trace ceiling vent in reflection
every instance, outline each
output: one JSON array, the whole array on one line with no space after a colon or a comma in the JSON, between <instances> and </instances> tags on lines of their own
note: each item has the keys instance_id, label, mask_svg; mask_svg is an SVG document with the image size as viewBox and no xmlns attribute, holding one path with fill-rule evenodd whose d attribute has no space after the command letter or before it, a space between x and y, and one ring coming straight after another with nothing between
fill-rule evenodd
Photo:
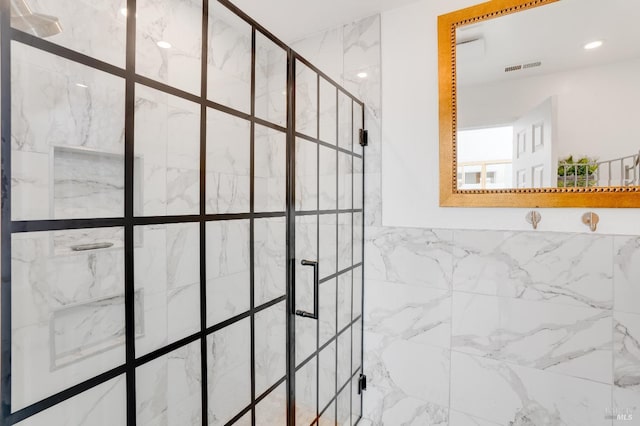
<instances>
[{"instance_id":1,"label":"ceiling vent in reflection","mask_svg":"<svg viewBox=\"0 0 640 426\"><path fill-rule=\"evenodd\" d=\"M527 69L540 67L543 63L540 61L534 61L536 62L531 62L523 64L519 64L505 67L504 70L505 73L524 70Z\"/></svg>"},{"instance_id":2,"label":"ceiling vent in reflection","mask_svg":"<svg viewBox=\"0 0 640 426\"><path fill-rule=\"evenodd\" d=\"M62 28L57 17L33 12L24 0L11 0L11 25L18 30L31 34L38 37L49 37L62 32Z\"/></svg>"}]
</instances>

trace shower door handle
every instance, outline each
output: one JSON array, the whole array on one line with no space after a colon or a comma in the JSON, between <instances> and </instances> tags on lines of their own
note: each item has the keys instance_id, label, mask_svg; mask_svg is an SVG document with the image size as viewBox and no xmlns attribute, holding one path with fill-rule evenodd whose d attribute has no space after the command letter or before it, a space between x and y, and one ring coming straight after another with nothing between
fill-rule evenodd
<instances>
[{"instance_id":1,"label":"shower door handle","mask_svg":"<svg viewBox=\"0 0 640 426\"><path fill-rule=\"evenodd\" d=\"M319 277L318 262L316 261L302 260L301 263L304 266L309 266L313 267L314 285L314 309L313 313L308 312L300 310L296 310L295 313L298 316L317 320L319 312L319 301L318 297L319 291Z\"/></svg>"}]
</instances>

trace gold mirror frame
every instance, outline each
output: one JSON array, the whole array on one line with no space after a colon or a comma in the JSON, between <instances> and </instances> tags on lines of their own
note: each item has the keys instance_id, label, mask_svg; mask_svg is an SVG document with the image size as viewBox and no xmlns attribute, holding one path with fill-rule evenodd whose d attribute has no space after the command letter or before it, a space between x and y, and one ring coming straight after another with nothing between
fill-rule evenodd
<instances>
[{"instance_id":1,"label":"gold mirror frame","mask_svg":"<svg viewBox=\"0 0 640 426\"><path fill-rule=\"evenodd\" d=\"M479 190L457 190L457 156L456 137L457 131L456 68L456 29L459 27L553 3L559 0L493 0L438 17L439 103L440 146L440 206L445 207L603 207L627 208L640 207L640 186L629 187L555 188Z\"/></svg>"}]
</instances>

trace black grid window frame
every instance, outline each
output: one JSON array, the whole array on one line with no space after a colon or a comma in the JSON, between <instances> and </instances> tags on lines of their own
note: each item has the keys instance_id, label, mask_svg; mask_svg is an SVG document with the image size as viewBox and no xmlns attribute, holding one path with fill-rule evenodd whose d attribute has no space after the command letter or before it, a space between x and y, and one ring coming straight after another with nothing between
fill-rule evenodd
<instances>
[{"instance_id":1,"label":"black grid window frame","mask_svg":"<svg viewBox=\"0 0 640 426\"><path fill-rule=\"evenodd\" d=\"M201 68L201 92L199 96L135 73L136 13L127 13L125 69L12 28L10 21L10 0L0 0L0 117L2 121L0 154L2 201L0 209L1 277L1 329L0 368L2 407L2 426L12 425L44 411L112 379L122 376L126 377L127 426L136 426L135 372L137 368L198 340L201 345L202 425L207 425L207 337L241 320L249 318L251 331L251 403L226 424L232 424L249 412L255 425L255 406L285 382L287 387L287 424L295 425L295 372L356 323L363 327L361 314L299 366L295 366L295 318L294 314L295 286L295 215L309 215L349 213L363 213L363 209L350 209L323 211L295 212L295 138L299 137L337 150L364 160L364 156L318 139L295 133L295 63L299 61L333 85L353 102L362 106L362 128L364 128L364 104L267 30L227 0L216 0L251 26L251 110L248 114L207 99L207 71L209 8L213 0L203 0ZM11 220L11 42L20 43L123 79L125 83L125 204L123 217L77 219ZM34 232L100 228L123 227L125 235L124 261L125 271L125 363L14 412L11 407L11 242L13 234ZM200 105L200 208L198 215L138 217L134 215L134 158L135 88L139 84L196 103ZM134 340L134 229L138 226L199 222L200 229L200 331L147 354L136 358ZM248 213L226 214L206 214L206 117L208 107L248 121L251 127L250 190L250 209ZM250 220L250 310L207 328L206 313L206 222L242 220ZM254 205L254 132L256 124L284 133L287 141L287 210L280 212L254 212ZM287 279L286 294L259 306L254 304L254 219L285 218L287 225ZM255 86L256 36L258 32L287 53L287 126L283 127L255 116ZM255 391L255 314L285 301L287 308L287 373L259 396ZM361 262L323 279L324 283L358 267L363 267ZM127 10L136 10L136 0L127 0ZM337 388L337 393L348 385L350 381ZM357 380L358 372L354 372L351 380ZM364 178L362 192L364 201Z\"/></svg>"}]
</instances>

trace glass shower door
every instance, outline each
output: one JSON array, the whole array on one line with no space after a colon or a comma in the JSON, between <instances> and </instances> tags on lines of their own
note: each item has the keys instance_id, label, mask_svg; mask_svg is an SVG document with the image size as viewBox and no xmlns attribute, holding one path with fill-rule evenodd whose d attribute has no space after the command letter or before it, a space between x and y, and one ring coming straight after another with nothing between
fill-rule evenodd
<instances>
[{"instance_id":1,"label":"glass shower door","mask_svg":"<svg viewBox=\"0 0 640 426\"><path fill-rule=\"evenodd\" d=\"M361 416L361 398L359 386L362 355L362 296L363 152L359 142L359 133L363 126L362 105L311 65L296 57L295 68L295 374L295 413L296 425L349 425L356 424Z\"/></svg>"}]
</instances>

